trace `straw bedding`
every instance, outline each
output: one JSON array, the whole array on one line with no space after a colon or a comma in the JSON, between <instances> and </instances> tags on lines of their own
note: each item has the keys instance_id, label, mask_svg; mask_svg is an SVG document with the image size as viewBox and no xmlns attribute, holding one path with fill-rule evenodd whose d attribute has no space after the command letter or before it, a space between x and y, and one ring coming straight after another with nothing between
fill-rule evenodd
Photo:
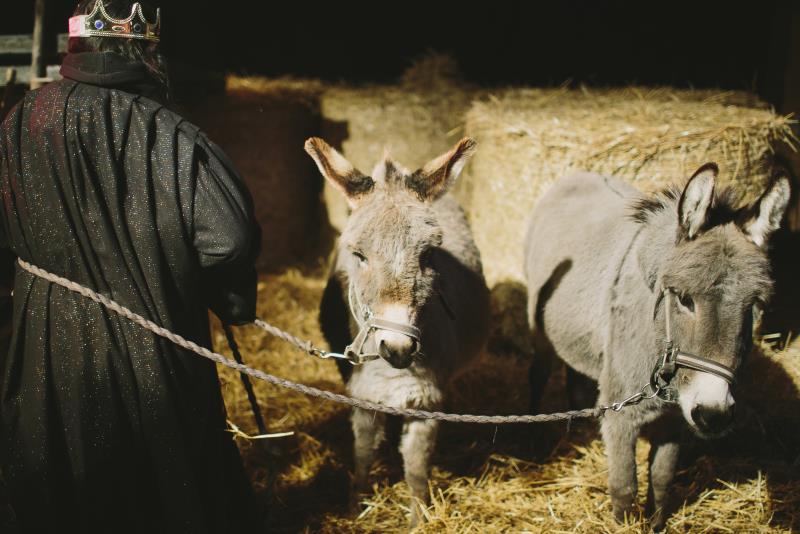
<instances>
[{"instance_id":1,"label":"straw bedding","mask_svg":"<svg viewBox=\"0 0 800 534\"><path fill-rule=\"evenodd\" d=\"M428 520L417 532L645 532L645 524L636 516L627 525L617 525L612 518L606 488L606 463L595 422L576 422L570 425L484 427L475 425L443 424L434 462ZM800 485L796 484L800 455L800 343L782 350L784 341L772 339L778 348L764 340L745 371L739 399L741 424L730 437L712 443L689 440L676 481L676 510L669 524L673 532L790 532L800 525ZM269 445L281 454L271 461L264 441L237 439L256 489L269 506L273 529L277 532L406 532L407 487L402 480L402 464L395 447L387 449L373 471L374 491L363 502L365 511L356 519L345 512L352 459L352 442L346 408L257 383L255 389L273 432L294 431L293 436L269 440ZM519 413L527 404L526 361L492 352L485 354L477 366L461 377L452 389L448 410L483 413ZM267 320L322 345L323 341L316 322L317 306L325 283L323 266L263 276L259 289L259 314ZM334 364L310 358L254 329L244 328L237 333L248 363L272 373L335 391L344 390ZM222 383L231 421L244 431L255 433L245 394L235 373L222 369ZM562 410L566 405L561 384L556 381L547 397L546 411ZM640 502L644 502L647 448L643 440L639 447ZM216 347L224 350L224 337L216 330ZM267 491L270 472L275 478L274 494Z\"/></svg>"},{"instance_id":2,"label":"straw bedding","mask_svg":"<svg viewBox=\"0 0 800 534\"><path fill-rule=\"evenodd\" d=\"M526 221L536 200L548 185L571 170L582 169L622 177L645 191L685 180L704 162L715 161L721 166L721 183L734 183L749 200L759 193L769 174L770 158L777 147L793 143L789 119L775 114L746 93L636 88L610 90L568 89L509 89L499 91L473 104L466 116L466 132L479 140L479 148L465 178L468 193L465 199L478 245L483 255L486 274L491 286L502 280L522 281L522 245Z\"/></svg>"},{"instance_id":3,"label":"straw bedding","mask_svg":"<svg viewBox=\"0 0 800 534\"><path fill-rule=\"evenodd\" d=\"M710 159L721 163L724 179L737 181L751 197L766 177L764 167L773 146L788 139L788 121L765 110L746 94L637 90L589 92L562 90L508 90L474 104L467 115L467 131L481 140L480 149L458 192L469 209L491 280L498 281L493 290L494 335L487 354L452 387L448 409L464 413L523 413L527 405L527 363L519 354L529 352L524 333L524 288L517 283L516 260L524 219L543 186L574 166L619 175L646 189L686 178L698 164ZM605 458L595 422L528 427L489 427L443 424L434 465L428 521L419 532L643 532L646 524L637 516L624 526L613 522L607 493ZM779 351L764 341L744 375L740 405L745 405L738 430L724 440L709 442L689 441L676 482L677 507L669 525L676 532L790 532L797 526L800 491L794 482L800 462L800 343ZM405 532L408 495L396 446L388 447L373 470L374 486L358 518L346 513L352 443L347 409L259 383L255 387L272 432L293 431L292 436L263 441L236 438L257 491L269 505L272 527L279 532ZM474 95L453 81L430 76L430 70L419 69L408 74L405 86L330 88L322 95L323 133L366 173L388 145L398 160L412 168L446 150L459 134L460 118ZM321 264L264 276L259 287L259 314L269 321L324 346L316 319L326 269ZM238 336L250 363L275 374L341 393L343 386L333 363L312 359L256 330L241 329ZM223 387L231 421L244 431L255 431L248 403L236 374L222 370ZM552 412L566 408L562 380L552 385L544 409ZM644 503L647 445L643 440L639 449L640 502ZM224 338L217 332L216 343L223 350ZM411 90L413 83L429 89Z\"/></svg>"}]
</instances>

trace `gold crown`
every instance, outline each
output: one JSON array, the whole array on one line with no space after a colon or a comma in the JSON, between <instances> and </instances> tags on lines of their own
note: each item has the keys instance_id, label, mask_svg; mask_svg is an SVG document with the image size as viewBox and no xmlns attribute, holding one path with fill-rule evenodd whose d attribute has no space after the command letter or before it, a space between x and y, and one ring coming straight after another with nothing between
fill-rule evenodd
<instances>
[{"instance_id":1,"label":"gold crown","mask_svg":"<svg viewBox=\"0 0 800 534\"><path fill-rule=\"evenodd\" d=\"M160 38L161 20L160 9L157 10L156 19L154 23L149 22L145 17L140 3L135 3L132 7L130 16L125 19L115 19L108 14L102 0L98 0L90 14L75 16L69 19L69 37L114 37L146 40L159 43Z\"/></svg>"}]
</instances>

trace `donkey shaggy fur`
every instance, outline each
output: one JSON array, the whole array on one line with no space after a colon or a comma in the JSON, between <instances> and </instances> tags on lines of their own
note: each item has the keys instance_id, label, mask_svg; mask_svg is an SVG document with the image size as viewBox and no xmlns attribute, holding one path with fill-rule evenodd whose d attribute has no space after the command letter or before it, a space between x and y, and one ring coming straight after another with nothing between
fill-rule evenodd
<instances>
[{"instance_id":1,"label":"donkey shaggy fur","mask_svg":"<svg viewBox=\"0 0 800 534\"><path fill-rule=\"evenodd\" d=\"M346 159L320 139L310 139L305 146L327 180L344 194L352 211L336 247L329 278L320 309L321 327L333 350L342 351L360 329L354 317L360 315L366 305L376 316L417 327L421 333L419 342L396 332L375 331L368 340L372 350L382 357L352 368L347 362L340 365L350 395L398 408L441 409L446 384L482 350L488 335L489 298L482 272L480 255L461 207L447 193L475 147L474 141L465 138L452 149L412 174L387 157L367 176L354 168ZM438 422L430 420L405 420L400 443L406 479L412 496L410 524L415 525L422 517L420 505L428 500L429 462L435 446ZM384 439L385 415L354 408L351 419L354 434L355 496L368 489L368 473L378 447Z\"/></svg>"},{"instance_id":2,"label":"donkey shaggy fur","mask_svg":"<svg viewBox=\"0 0 800 534\"><path fill-rule=\"evenodd\" d=\"M731 191L715 191L716 165L708 163L695 173L684 189L670 189L644 200L634 188L616 179L582 172L560 180L540 199L532 214L525 243L525 266L529 297L529 321L534 337L535 357L531 369L532 409L536 410L554 357L558 356L568 364L568 387L571 401L579 400L576 384L597 381L600 404L606 405L630 397L646 384L666 345L665 306L672 301L672 337L679 348L736 369L752 347L753 309L761 306L770 296L772 284L765 245L770 234L778 227L789 200L789 180L778 174L755 205L736 210ZM732 391L720 377L681 368L675 378L679 400L675 405L653 398L617 413L608 411L600 424L609 465L609 487L615 516L619 519L632 510L637 492L635 457L636 439L644 429L652 435L647 509L654 528L663 529L667 516L667 495L676 467L681 431L688 425L699 436L712 437L726 431L732 420L735 402ZM670 289L678 298L663 299L664 289Z\"/></svg>"}]
</instances>

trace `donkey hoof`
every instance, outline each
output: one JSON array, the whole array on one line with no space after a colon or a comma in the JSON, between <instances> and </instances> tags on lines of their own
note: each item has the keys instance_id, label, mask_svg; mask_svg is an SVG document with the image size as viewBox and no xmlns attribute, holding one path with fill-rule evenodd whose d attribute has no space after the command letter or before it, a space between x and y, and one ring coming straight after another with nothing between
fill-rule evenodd
<instances>
[{"instance_id":1,"label":"donkey hoof","mask_svg":"<svg viewBox=\"0 0 800 534\"><path fill-rule=\"evenodd\" d=\"M414 498L410 504L409 530L411 530L425 522L425 517L424 510L425 506L423 502L418 499Z\"/></svg>"},{"instance_id":2,"label":"donkey hoof","mask_svg":"<svg viewBox=\"0 0 800 534\"><path fill-rule=\"evenodd\" d=\"M632 518L636 513L633 496L626 494L627 495L612 496L612 505L614 518L619 523L625 523L627 518Z\"/></svg>"},{"instance_id":3,"label":"donkey hoof","mask_svg":"<svg viewBox=\"0 0 800 534\"><path fill-rule=\"evenodd\" d=\"M657 534L661 533L666 532L666 521L661 521L663 522L657 523L659 524L651 523L650 528L651 526L651 531Z\"/></svg>"},{"instance_id":4,"label":"donkey hoof","mask_svg":"<svg viewBox=\"0 0 800 534\"><path fill-rule=\"evenodd\" d=\"M665 510L663 506L656 507L650 501L645 508L645 515L648 519L648 523L652 532L664 532L669 515Z\"/></svg>"},{"instance_id":5,"label":"donkey hoof","mask_svg":"<svg viewBox=\"0 0 800 534\"><path fill-rule=\"evenodd\" d=\"M412 505L412 507L408 525L410 531L412 530L424 522L424 517L421 511L417 505Z\"/></svg>"},{"instance_id":6,"label":"donkey hoof","mask_svg":"<svg viewBox=\"0 0 800 534\"><path fill-rule=\"evenodd\" d=\"M353 491L350 496L347 510L348 516L353 518L358 517L362 513L363 509L362 501L363 493Z\"/></svg>"},{"instance_id":7,"label":"donkey hoof","mask_svg":"<svg viewBox=\"0 0 800 534\"><path fill-rule=\"evenodd\" d=\"M660 533L666 531L666 515L660 512L658 512L652 516L649 522L651 530L656 533Z\"/></svg>"}]
</instances>

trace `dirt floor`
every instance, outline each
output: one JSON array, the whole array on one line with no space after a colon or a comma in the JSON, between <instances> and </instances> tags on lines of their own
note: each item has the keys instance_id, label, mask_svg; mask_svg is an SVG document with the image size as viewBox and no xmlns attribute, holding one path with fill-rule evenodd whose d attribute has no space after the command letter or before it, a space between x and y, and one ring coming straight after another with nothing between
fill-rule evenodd
<instances>
[{"instance_id":1,"label":"dirt floor","mask_svg":"<svg viewBox=\"0 0 800 534\"><path fill-rule=\"evenodd\" d=\"M647 532L645 524L636 516L623 526L613 522L606 484L606 462L595 421L534 426L492 426L444 424L440 433L431 481L432 502L427 514L429 521L416 532ZM668 525L671 532L791 532L800 525L800 408L800 343L789 343L785 336L764 338L743 371L737 400L740 407L737 429L719 441L704 442L688 437L675 483L675 511ZM274 532L406 532L407 493L395 436L373 470L373 493L362 501L363 511L355 518L346 511L352 458L347 408L258 383L255 388L271 432L292 432L290 436L258 441L236 437L255 487L268 507ZM447 407L448 411L491 414L524 413L527 405L527 360L495 342L477 365L453 385ZM324 285L323 260L318 265L264 276L259 286L259 315L265 320L324 346L316 321L317 307ZM236 332L247 362L272 374L342 393L344 388L334 364L313 359L248 326ZM238 376L222 369L223 385L231 422L247 433L256 433L253 418ZM640 502L645 503L647 443L641 440L638 450ZM552 411L567 408L562 385L552 385L545 410ZM217 328L214 343L224 353L225 339Z\"/></svg>"}]
</instances>

